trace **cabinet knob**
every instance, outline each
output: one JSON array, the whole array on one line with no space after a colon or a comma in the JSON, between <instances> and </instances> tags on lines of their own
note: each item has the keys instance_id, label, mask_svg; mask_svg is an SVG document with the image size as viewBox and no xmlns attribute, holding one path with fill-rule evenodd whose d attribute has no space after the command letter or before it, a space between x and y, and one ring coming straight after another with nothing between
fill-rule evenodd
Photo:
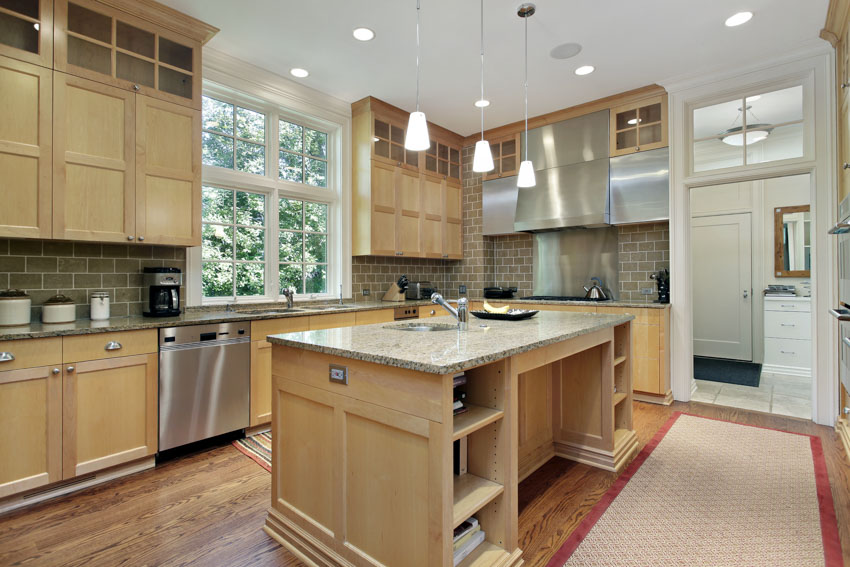
<instances>
[{"instance_id":1,"label":"cabinet knob","mask_svg":"<svg viewBox=\"0 0 850 567\"><path fill-rule=\"evenodd\" d=\"M57 375L61 372L59 368L55 368L51 370L53 375Z\"/></svg>"},{"instance_id":2,"label":"cabinet knob","mask_svg":"<svg viewBox=\"0 0 850 567\"><path fill-rule=\"evenodd\" d=\"M850 163L846 163L845 161L842 166L844 170L850 169Z\"/></svg>"},{"instance_id":3,"label":"cabinet knob","mask_svg":"<svg viewBox=\"0 0 850 567\"><path fill-rule=\"evenodd\" d=\"M431 311L430 309L430 315L433 316L434 316L436 312L435 311L433 308Z\"/></svg>"},{"instance_id":4,"label":"cabinet knob","mask_svg":"<svg viewBox=\"0 0 850 567\"><path fill-rule=\"evenodd\" d=\"M849 85L850 87L850 83L846 82L842 83L841 83L840 87L843 89L846 89Z\"/></svg>"},{"instance_id":5,"label":"cabinet knob","mask_svg":"<svg viewBox=\"0 0 850 567\"><path fill-rule=\"evenodd\" d=\"M139 91L140 89L140 85L136 84L133 85L133 90L135 91Z\"/></svg>"},{"instance_id":6,"label":"cabinet knob","mask_svg":"<svg viewBox=\"0 0 850 567\"><path fill-rule=\"evenodd\" d=\"M128 235L127 238L128 241L132 241L134 240L134 236L130 235Z\"/></svg>"},{"instance_id":7,"label":"cabinet knob","mask_svg":"<svg viewBox=\"0 0 850 567\"><path fill-rule=\"evenodd\" d=\"M638 146L636 146L635 149L636 151L640 151L640 147Z\"/></svg>"},{"instance_id":8,"label":"cabinet knob","mask_svg":"<svg viewBox=\"0 0 850 567\"><path fill-rule=\"evenodd\" d=\"M143 236L139 236L138 239L140 241L144 241L145 239L145 237Z\"/></svg>"},{"instance_id":9,"label":"cabinet knob","mask_svg":"<svg viewBox=\"0 0 850 567\"><path fill-rule=\"evenodd\" d=\"M66 368L66 372L69 373L73 373L75 369L75 367L73 366L69 366Z\"/></svg>"}]
</instances>

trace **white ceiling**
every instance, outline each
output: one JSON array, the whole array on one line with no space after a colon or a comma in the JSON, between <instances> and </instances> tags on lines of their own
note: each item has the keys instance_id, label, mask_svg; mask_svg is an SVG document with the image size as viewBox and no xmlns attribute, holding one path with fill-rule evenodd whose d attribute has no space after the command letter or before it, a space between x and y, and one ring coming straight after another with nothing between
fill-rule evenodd
<instances>
[{"instance_id":1,"label":"white ceiling","mask_svg":"<svg viewBox=\"0 0 850 567\"><path fill-rule=\"evenodd\" d=\"M736 66L795 50L802 43L816 39L824 23L829 0L536 0L537 12L529 21L529 114L534 116L705 69L714 69L726 62ZM222 29L208 46L288 78L290 67L303 67L311 72L307 79L292 79L351 103L370 94L409 111L415 107L415 0L248 0L160 0L166 4ZM472 0L421 0L422 36L421 108L430 120L466 136L479 129L480 115L472 103L479 98L479 2ZM515 13L520 0L485 0L486 97L493 103L485 112L485 126L489 128L522 119L523 22ZM572 60L553 60L548 51L564 42L579 42L584 50ZM736 28L724 27L725 18L744 9L755 13L753 20ZM378 36L371 42L362 43L352 38L353 27L371 27ZM572 71L585 63L596 66L596 72L581 78Z\"/></svg>"}]
</instances>

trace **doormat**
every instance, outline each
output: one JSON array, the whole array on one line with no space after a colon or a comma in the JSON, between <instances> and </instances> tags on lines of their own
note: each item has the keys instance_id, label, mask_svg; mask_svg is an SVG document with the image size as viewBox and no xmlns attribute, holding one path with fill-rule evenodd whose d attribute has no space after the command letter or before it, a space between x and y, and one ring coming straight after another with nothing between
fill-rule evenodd
<instances>
[{"instance_id":1,"label":"doormat","mask_svg":"<svg viewBox=\"0 0 850 567\"><path fill-rule=\"evenodd\" d=\"M235 448L253 460L267 471L271 472L271 432L263 432L241 439L237 440L232 443Z\"/></svg>"},{"instance_id":2,"label":"doormat","mask_svg":"<svg viewBox=\"0 0 850 567\"><path fill-rule=\"evenodd\" d=\"M694 356L694 379L755 387L759 386L762 365L757 363L715 358L700 357Z\"/></svg>"},{"instance_id":3,"label":"doormat","mask_svg":"<svg viewBox=\"0 0 850 567\"><path fill-rule=\"evenodd\" d=\"M841 567L843 561L834 506L821 441L817 437L705 418L677 412L656 434L550 560L546 567L584 567L610 565L629 567L710 565L714 567L815 567Z\"/></svg>"}]
</instances>

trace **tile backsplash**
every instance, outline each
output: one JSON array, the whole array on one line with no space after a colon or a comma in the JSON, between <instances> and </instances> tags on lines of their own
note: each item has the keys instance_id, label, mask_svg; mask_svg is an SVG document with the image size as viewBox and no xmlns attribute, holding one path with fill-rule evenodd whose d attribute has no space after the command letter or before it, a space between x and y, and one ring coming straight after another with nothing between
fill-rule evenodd
<instances>
[{"instance_id":1,"label":"tile backsplash","mask_svg":"<svg viewBox=\"0 0 850 567\"><path fill-rule=\"evenodd\" d=\"M662 222L620 226L618 235L619 245L619 273L620 299L624 301L654 301L658 298L656 282L650 278L651 274L664 268L669 269L669 222ZM652 295L643 295L640 291L645 288L652 288Z\"/></svg>"},{"instance_id":2,"label":"tile backsplash","mask_svg":"<svg viewBox=\"0 0 850 567\"><path fill-rule=\"evenodd\" d=\"M167 266L182 269L185 277L186 253L184 248L160 246L86 243L45 240L0 240L0 289L11 287L25 290L32 298L33 319L40 318L41 306L50 296L61 293L75 300L78 318L87 318L90 314L90 295L92 291L105 290L110 294L110 311L112 316L140 315L146 309L147 289L142 282L142 268ZM185 302L185 291L181 286L181 303Z\"/></svg>"}]
</instances>

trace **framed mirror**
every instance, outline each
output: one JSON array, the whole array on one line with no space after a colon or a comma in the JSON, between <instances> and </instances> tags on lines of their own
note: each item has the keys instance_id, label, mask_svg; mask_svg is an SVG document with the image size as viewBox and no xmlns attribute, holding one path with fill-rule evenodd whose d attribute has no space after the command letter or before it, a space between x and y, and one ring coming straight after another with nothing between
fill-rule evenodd
<instances>
[{"instance_id":1,"label":"framed mirror","mask_svg":"<svg viewBox=\"0 0 850 567\"><path fill-rule=\"evenodd\" d=\"M774 208L774 232L775 264L774 273L775 277L810 277L811 257L811 218L809 205Z\"/></svg>"}]
</instances>

